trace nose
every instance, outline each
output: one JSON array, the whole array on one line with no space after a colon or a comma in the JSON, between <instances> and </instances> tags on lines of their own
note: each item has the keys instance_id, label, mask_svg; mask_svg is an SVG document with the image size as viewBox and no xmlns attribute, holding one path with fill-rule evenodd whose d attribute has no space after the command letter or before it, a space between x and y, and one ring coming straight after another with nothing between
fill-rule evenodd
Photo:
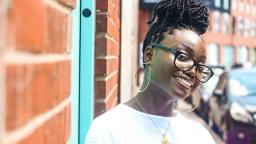
<instances>
[{"instance_id":1,"label":"nose","mask_svg":"<svg viewBox=\"0 0 256 144\"><path fill-rule=\"evenodd\" d=\"M196 78L196 66L193 66L192 69L189 70L185 72L188 76L192 78Z\"/></svg>"}]
</instances>

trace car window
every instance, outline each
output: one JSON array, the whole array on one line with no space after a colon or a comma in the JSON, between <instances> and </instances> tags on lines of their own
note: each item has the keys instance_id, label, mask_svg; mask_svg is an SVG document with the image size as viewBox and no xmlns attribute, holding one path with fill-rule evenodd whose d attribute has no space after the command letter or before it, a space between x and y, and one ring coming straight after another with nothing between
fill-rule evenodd
<instances>
[{"instance_id":1,"label":"car window","mask_svg":"<svg viewBox=\"0 0 256 144\"><path fill-rule=\"evenodd\" d=\"M228 94L231 96L256 96L256 73L241 73L239 74L238 74L230 76L230 78L228 82Z\"/></svg>"},{"instance_id":2,"label":"car window","mask_svg":"<svg viewBox=\"0 0 256 144\"><path fill-rule=\"evenodd\" d=\"M219 76L225 71L223 70L225 69L221 68L216 67L218 68L211 67L214 72L214 74L210 80L209 78L209 81L205 83L203 83L201 87L202 87L202 96L204 100L208 100L210 96L211 96L213 92L216 87L217 84L219 80Z\"/></svg>"}]
</instances>

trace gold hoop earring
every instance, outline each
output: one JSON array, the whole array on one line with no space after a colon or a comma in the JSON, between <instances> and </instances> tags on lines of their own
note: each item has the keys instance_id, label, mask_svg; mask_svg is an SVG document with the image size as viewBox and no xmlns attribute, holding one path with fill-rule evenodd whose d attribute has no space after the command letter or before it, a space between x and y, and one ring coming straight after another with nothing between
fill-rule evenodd
<instances>
[{"instance_id":1,"label":"gold hoop earring","mask_svg":"<svg viewBox=\"0 0 256 144\"><path fill-rule=\"evenodd\" d=\"M142 90L138 90L139 93L144 92L148 87L149 83L151 79L151 76L152 72L150 66L149 67L146 63L146 67L148 67L149 71L149 73L148 80L146 85ZM138 67L135 74L135 79L137 76L137 74L140 67L138 65ZM139 88L141 89L141 87Z\"/></svg>"},{"instance_id":2,"label":"gold hoop earring","mask_svg":"<svg viewBox=\"0 0 256 144\"><path fill-rule=\"evenodd\" d=\"M193 98L191 104L193 107L190 109L188 109L180 107L177 105L178 101L178 100L174 102L174 105L175 109L176 109L184 113L192 112L193 111L199 106L200 102L200 96L198 90L197 91L198 87L196 90L197 95L195 96L197 97L195 105L193 105Z\"/></svg>"}]
</instances>

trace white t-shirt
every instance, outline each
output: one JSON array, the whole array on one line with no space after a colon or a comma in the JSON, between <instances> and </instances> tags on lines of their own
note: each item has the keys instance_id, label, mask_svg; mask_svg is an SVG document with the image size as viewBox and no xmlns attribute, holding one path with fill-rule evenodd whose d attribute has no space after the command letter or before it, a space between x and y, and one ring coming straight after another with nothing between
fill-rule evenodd
<instances>
[{"instance_id":1,"label":"white t-shirt","mask_svg":"<svg viewBox=\"0 0 256 144\"><path fill-rule=\"evenodd\" d=\"M160 129L163 134L168 126L168 122L170 122L167 134L170 144L215 144L214 140L204 126L189 119L179 113L174 117L165 117L153 115L149 115L131 108L123 104L120 104L108 112L100 116L94 120L88 132L85 142L85 144L161 144L162 136ZM149 116L152 118L150 120ZM158 127L157 129L156 124Z\"/></svg>"}]
</instances>

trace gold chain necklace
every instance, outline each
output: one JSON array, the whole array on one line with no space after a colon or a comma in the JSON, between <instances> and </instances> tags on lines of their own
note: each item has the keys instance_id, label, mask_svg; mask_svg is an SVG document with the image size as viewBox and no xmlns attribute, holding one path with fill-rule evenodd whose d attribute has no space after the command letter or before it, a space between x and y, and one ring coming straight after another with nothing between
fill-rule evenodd
<instances>
[{"instance_id":1,"label":"gold chain necklace","mask_svg":"<svg viewBox=\"0 0 256 144\"><path fill-rule=\"evenodd\" d=\"M137 102L140 107L147 115L151 121L161 134L162 136L161 144L170 144L168 137L166 135L169 128L170 122L169 120L168 125L164 133L163 133L157 125L153 120L149 114L144 108L137 98L137 96L135 96L135 98Z\"/></svg>"}]
</instances>

